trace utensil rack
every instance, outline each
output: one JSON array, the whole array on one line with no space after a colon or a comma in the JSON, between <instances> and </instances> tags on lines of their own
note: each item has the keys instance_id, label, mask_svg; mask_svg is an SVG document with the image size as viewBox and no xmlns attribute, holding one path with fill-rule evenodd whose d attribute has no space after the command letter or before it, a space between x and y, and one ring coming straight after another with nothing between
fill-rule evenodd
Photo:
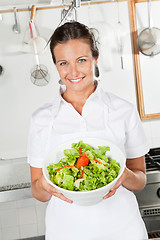
<instances>
[{"instance_id":1,"label":"utensil rack","mask_svg":"<svg viewBox=\"0 0 160 240\"><path fill-rule=\"evenodd\" d=\"M93 2L90 0L89 1L82 3L81 1L81 6L84 6L89 4L92 5L99 4L110 3L117 2L117 0L111 0L97 1ZM50 6L36 7L37 12L39 10L45 10L52 9L63 8L63 5L60 5L56 6ZM27 7L29 8L17 8L17 12L19 12L30 11L31 9L31 7ZM14 11L13 9L9 9L7 10L0 10L0 14L5 13L9 13ZM118 2L124 1L128 1L126 0L118 0ZM68 7L71 5L68 5L70 4L66 5Z\"/></svg>"}]
</instances>

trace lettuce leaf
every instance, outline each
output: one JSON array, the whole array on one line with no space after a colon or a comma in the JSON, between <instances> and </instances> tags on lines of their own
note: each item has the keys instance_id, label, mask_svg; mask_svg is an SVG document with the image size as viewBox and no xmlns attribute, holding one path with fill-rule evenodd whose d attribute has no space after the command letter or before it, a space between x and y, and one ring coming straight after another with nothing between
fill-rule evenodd
<instances>
[{"instance_id":1,"label":"lettuce leaf","mask_svg":"<svg viewBox=\"0 0 160 240\"><path fill-rule=\"evenodd\" d=\"M73 143L71 149L65 149L64 152L65 157L60 160L57 164L50 164L47 168L51 181L58 186L68 190L75 191L90 191L102 187L111 182L116 178L120 170L120 164L115 160L107 157L106 154L107 151L111 151L109 146L98 146L98 148L95 148L90 145L83 142L82 140L77 143ZM81 175L82 169L76 167L76 163L78 159L81 155L79 152L79 148L81 148L82 154L85 152L89 159L89 163L88 166L84 166L84 172L82 176ZM82 178L79 179L80 175Z\"/></svg>"}]
</instances>

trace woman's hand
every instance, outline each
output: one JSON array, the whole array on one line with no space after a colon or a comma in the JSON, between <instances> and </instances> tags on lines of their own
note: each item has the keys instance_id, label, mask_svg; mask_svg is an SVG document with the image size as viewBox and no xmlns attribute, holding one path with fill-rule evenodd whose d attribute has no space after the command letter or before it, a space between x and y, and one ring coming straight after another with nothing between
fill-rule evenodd
<instances>
[{"instance_id":1,"label":"woman's hand","mask_svg":"<svg viewBox=\"0 0 160 240\"><path fill-rule=\"evenodd\" d=\"M54 187L47 182L43 175L42 170L41 168L37 168L31 167L31 181L32 185L31 190L32 188L32 194L36 199L44 202L50 200L50 199L52 195L61 199L67 202L72 203L73 201L67 198Z\"/></svg>"},{"instance_id":2,"label":"woman's hand","mask_svg":"<svg viewBox=\"0 0 160 240\"><path fill-rule=\"evenodd\" d=\"M102 198L105 199L106 199L114 195L119 187L122 185L123 185L123 184L129 176L128 171L128 170L126 167L123 173L116 183L110 190L111 191Z\"/></svg>"},{"instance_id":3,"label":"woman's hand","mask_svg":"<svg viewBox=\"0 0 160 240\"><path fill-rule=\"evenodd\" d=\"M111 188L110 192L103 197L103 199L109 198L110 197L114 195L119 187L122 185L123 186L129 190L134 191L139 191L143 189L146 183L145 166L145 159L143 155L142 157L140 157L132 159L127 159L126 162L126 167L123 173L115 185Z\"/></svg>"}]
</instances>

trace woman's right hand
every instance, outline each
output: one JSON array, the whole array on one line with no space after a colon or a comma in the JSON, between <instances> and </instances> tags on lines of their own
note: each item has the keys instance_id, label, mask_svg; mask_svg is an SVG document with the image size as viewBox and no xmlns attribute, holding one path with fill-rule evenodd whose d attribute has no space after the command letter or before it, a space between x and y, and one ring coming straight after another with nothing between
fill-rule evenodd
<instances>
[{"instance_id":1,"label":"woman's right hand","mask_svg":"<svg viewBox=\"0 0 160 240\"><path fill-rule=\"evenodd\" d=\"M44 191L48 192L49 194L59 198L67 202L72 203L73 201L67 198L54 187L47 182L43 175L42 175L38 181L39 181L40 185Z\"/></svg>"},{"instance_id":2,"label":"woman's right hand","mask_svg":"<svg viewBox=\"0 0 160 240\"><path fill-rule=\"evenodd\" d=\"M43 175L42 169L40 168L30 167L31 171L31 184L32 194L37 200L45 202L46 201L50 200L50 199L52 195L61 199L69 203L73 203L73 201L67 198L54 187L47 182Z\"/></svg>"}]
</instances>

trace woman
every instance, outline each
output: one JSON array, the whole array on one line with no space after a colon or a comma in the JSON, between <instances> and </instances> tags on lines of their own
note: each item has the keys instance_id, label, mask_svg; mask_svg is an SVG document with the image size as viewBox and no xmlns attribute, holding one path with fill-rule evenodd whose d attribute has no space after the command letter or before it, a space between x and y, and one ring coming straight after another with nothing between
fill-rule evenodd
<instances>
[{"instance_id":1,"label":"woman","mask_svg":"<svg viewBox=\"0 0 160 240\"><path fill-rule=\"evenodd\" d=\"M132 192L142 190L146 182L144 156L148 149L139 117L133 105L112 94L103 91L94 79L94 74L97 63L99 53L93 36L89 29L83 24L76 22L71 22L63 25L56 29L51 38L50 47L52 57L64 86L61 87L59 94L53 102L39 109L32 115L30 127L29 139L28 158L31 168L31 173L32 193L35 198L43 202L49 201L46 212L46 240L82 240L143 240L147 239L147 233L139 212L135 196ZM42 172L42 163L49 151L61 143L78 137L94 137L107 139L115 143L126 155L126 167L123 174L109 193L105 195L100 203L90 206L80 206L75 204L72 200L67 198L46 182Z\"/></svg>"}]
</instances>

